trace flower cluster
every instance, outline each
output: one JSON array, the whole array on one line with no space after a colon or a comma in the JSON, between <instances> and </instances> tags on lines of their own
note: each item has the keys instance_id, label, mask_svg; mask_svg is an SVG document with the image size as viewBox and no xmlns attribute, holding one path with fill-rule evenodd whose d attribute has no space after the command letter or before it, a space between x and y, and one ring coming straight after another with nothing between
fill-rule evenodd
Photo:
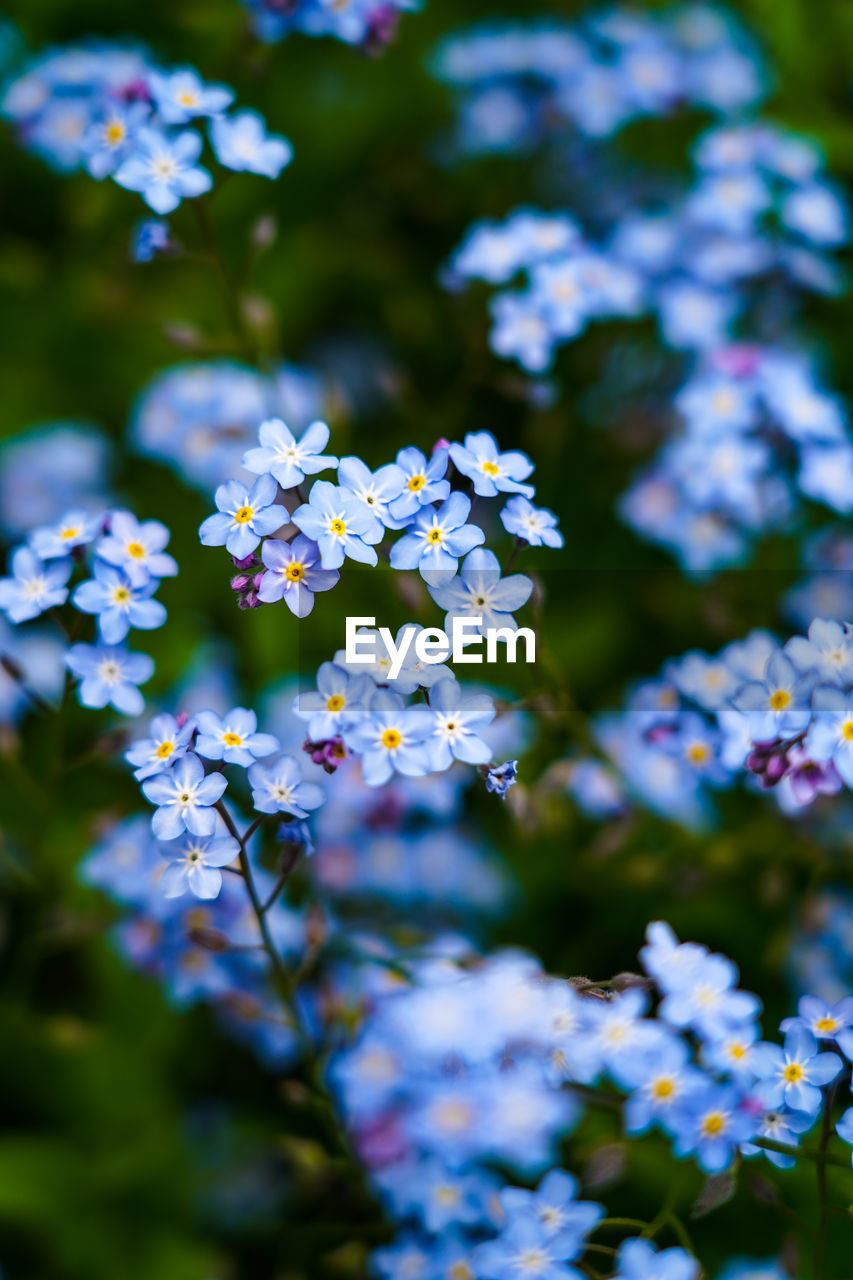
<instances>
[{"instance_id":1,"label":"flower cluster","mask_svg":"<svg viewBox=\"0 0 853 1280\"><path fill-rule=\"evenodd\" d=\"M332 1059L331 1080L354 1141L390 1212L404 1229L398 1242L373 1256L377 1274L392 1277L409 1257L421 1264L414 1274L471 1274L506 1280L522 1271L535 1277L570 1276L605 1215L600 1206L578 1199L576 1179L553 1165L556 1141L577 1127L586 1106L618 1109L626 1137L636 1140L655 1129L667 1136L677 1159L693 1159L707 1174L720 1174L740 1156L765 1159L782 1169L793 1165L801 1137L815 1126L825 1102L828 1109L853 1054L853 998L831 1006L817 997L803 997L796 1016L782 1021L783 1045L760 1039L758 996L739 989L733 962L695 943L681 944L666 924L651 924L641 960L648 978L636 973L606 984L549 978L531 957L514 952L476 958L457 943L438 941L430 958L407 964L408 985L377 1000L353 1044ZM649 1244L629 1241L620 1249L617 1276L672 1275L665 1260L679 1254L685 1277L697 1274L691 1255L674 1250L655 1259ZM543 1178L535 1192L506 1185L506 1171L522 1179ZM838 1135L851 1141L851 1111L837 1117ZM652 990L660 1001L650 1014Z\"/></svg>"},{"instance_id":2,"label":"flower cluster","mask_svg":"<svg viewBox=\"0 0 853 1280\"><path fill-rule=\"evenodd\" d=\"M687 570L704 571L743 561L755 537L791 518L798 495L824 503L840 513L853 509L853 448L844 413L837 398L822 389L808 363L798 354L772 348L731 345L708 351L675 398L675 407L683 423L683 431L667 440L654 462L636 478L619 503L622 516L639 534L673 551Z\"/></svg>"},{"instance_id":3,"label":"flower cluster","mask_svg":"<svg viewBox=\"0 0 853 1280\"><path fill-rule=\"evenodd\" d=\"M472 496L452 486L447 472L451 462L477 499L511 495L500 513L504 528L514 533L518 543L563 545L552 513L532 507L533 486L523 483L534 469L528 457L516 451L501 452L490 432L467 433L464 444L437 443L429 460L418 448L401 448L394 461L373 471L356 456L339 459L323 452L331 434L325 422L315 421L298 438L280 418L261 423L258 446L244 453L242 466L258 478L250 486L234 479L216 488L217 513L203 522L199 534L204 545L225 546L239 571L231 582L244 608L282 600L298 618L311 613L315 593L332 589L346 560L376 567L378 550L389 530L402 533L386 554L393 570L418 570L438 604L453 614L481 615L484 629L497 619L511 625L511 612L529 599L533 583L522 574L503 579L497 557L482 548L485 531L471 520ZM316 478L305 494L305 479L336 469L338 483Z\"/></svg>"},{"instance_id":4,"label":"flower cluster","mask_svg":"<svg viewBox=\"0 0 853 1280\"><path fill-rule=\"evenodd\" d=\"M650 310L657 314L664 342L677 350L702 350L725 342L750 300L744 288L752 280L773 275L795 287L831 291L838 286L837 270L825 254L848 239L848 214L842 199L819 175L820 157L813 145L795 135L763 125L717 128L700 137L694 154L699 174L691 189L665 212L656 207L618 218L603 237L593 243L570 215L521 209L500 222L477 222L450 260L451 281L483 280L492 285L508 285L523 273L527 287L500 291L492 298L491 346L497 355L515 359L531 374L550 368L557 348L581 334L592 319L629 318Z\"/></svg>"},{"instance_id":5,"label":"flower cluster","mask_svg":"<svg viewBox=\"0 0 853 1280\"><path fill-rule=\"evenodd\" d=\"M68 602L82 614L95 616L97 631L97 643L72 643L74 632L66 627L65 667L79 682L79 698L84 707L99 708L110 706L125 715L138 715L145 705L138 686L149 680L155 667L150 655L128 651L126 640L131 629L154 630L166 621L166 608L153 597L163 578L176 575L179 567L165 549L170 537L167 527L155 520L140 522L128 511L114 510L94 515L80 508L66 513L57 523L33 528L26 542L10 554L10 575L0 580L0 606L9 621L16 625L56 611ZM75 572L84 579L70 586Z\"/></svg>"},{"instance_id":6,"label":"flower cluster","mask_svg":"<svg viewBox=\"0 0 853 1280\"><path fill-rule=\"evenodd\" d=\"M586 18L576 25L541 20L523 23L484 24L448 38L437 51L435 73L460 93L455 144L465 152L523 153L567 126L589 140L610 136L637 117L668 115L681 106L692 105L726 116L754 106L764 94L764 77L753 44L731 16L704 4L687 4L656 14L616 8Z\"/></svg>"},{"instance_id":7,"label":"flower cluster","mask_svg":"<svg viewBox=\"0 0 853 1280\"><path fill-rule=\"evenodd\" d=\"M285 139L268 133L262 116L247 108L228 114L235 95L227 86L206 84L192 67L169 69L157 66L142 48L93 42L47 52L37 57L7 86L0 109L14 127L22 144L59 171L70 172L84 168L96 179L112 178L118 185L139 193L150 208L161 215L174 211L184 199L202 196L214 183L209 170L199 163L205 142L197 122L204 123L215 159L227 170L251 172L275 179L289 162L293 151Z\"/></svg>"},{"instance_id":8,"label":"flower cluster","mask_svg":"<svg viewBox=\"0 0 853 1280\"><path fill-rule=\"evenodd\" d=\"M331 36L351 45L359 46L371 53L379 52L394 38L400 14L418 9L421 0L289 0L288 4L277 0L242 0L250 12L253 30L259 39L268 43L278 42L295 32L310 36Z\"/></svg>"},{"instance_id":9,"label":"flower cluster","mask_svg":"<svg viewBox=\"0 0 853 1280\"><path fill-rule=\"evenodd\" d=\"M595 728L600 743L620 771L626 787L651 808L690 825L701 824L709 815L709 790L731 787L738 779L773 794L786 812L796 813L819 797L853 786L853 628L829 619L814 619L806 636L794 636L782 645L768 632L756 631L713 656L694 651L666 664L658 679L637 684L624 711L599 717ZM588 812L594 812L599 778L592 772L578 800ZM623 799L617 786L613 802L617 809ZM604 817L615 808L603 806Z\"/></svg>"}]
</instances>

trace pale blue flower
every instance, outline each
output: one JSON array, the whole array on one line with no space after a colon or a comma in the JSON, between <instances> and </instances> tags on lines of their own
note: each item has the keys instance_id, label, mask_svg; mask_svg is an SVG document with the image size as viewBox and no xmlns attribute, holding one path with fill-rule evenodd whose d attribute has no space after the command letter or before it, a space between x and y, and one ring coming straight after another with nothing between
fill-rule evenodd
<instances>
[{"instance_id":1,"label":"pale blue flower","mask_svg":"<svg viewBox=\"0 0 853 1280\"><path fill-rule=\"evenodd\" d=\"M316 784L303 781L299 762L294 758L285 754L270 765L253 764L248 773L249 782L252 787L253 803L256 810L263 813L286 812L300 819L307 818L309 811L315 810L325 802L325 791Z\"/></svg>"},{"instance_id":2,"label":"pale blue flower","mask_svg":"<svg viewBox=\"0 0 853 1280\"><path fill-rule=\"evenodd\" d=\"M218 897L222 887L222 876L220 868L227 866L237 858L239 853L239 842L230 836L213 839L189 836L179 848L167 847L163 852L171 860L160 878L160 887L167 900L182 896L188 891L198 899L209 900Z\"/></svg>"},{"instance_id":3,"label":"pale blue flower","mask_svg":"<svg viewBox=\"0 0 853 1280\"><path fill-rule=\"evenodd\" d=\"M463 446L457 443L450 444L450 456L459 471L471 479L476 493L481 496L491 497L500 492L519 493L528 498L534 495L534 486L522 483L533 471L534 465L526 455L517 451L499 452L495 437L486 431L466 433Z\"/></svg>"},{"instance_id":4,"label":"pale blue flower","mask_svg":"<svg viewBox=\"0 0 853 1280\"><path fill-rule=\"evenodd\" d=\"M241 560L253 552L263 537L271 534L291 520L285 507L275 503L277 484L271 475L264 474L259 477L250 490L235 479L219 486L215 493L215 500L219 513L207 518L199 528L200 541L205 545L219 546L224 544L231 555Z\"/></svg>"},{"instance_id":5,"label":"pale blue flower","mask_svg":"<svg viewBox=\"0 0 853 1280\"><path fill-rule=\"evenodd\" d=\"M167 841L177 838L185 830L195 836L212 837L216 828L216 814L212 808L220 799L227 786L225 777L217 772L206 775L201 761L195 754L187 754L169 770L146 779L142 784L142 792L150 802L158 806L152 817L152 831L157 839Z\"/></svg>"},{"instance_id":6,"label":"pale blue flower","mask_svg":"<svg viewBox=\"0 0 853 1280\"><path fill-rule=\"evenodd\" d=\"M134 585L125 573L102 560L95 559L93 569L94 577L79 584L72 594L72 603L83 612L96 615L100 638L107 644L119 644L132 628L148 630L159 628L166 620L166 609L160 602L150 598L158 585L151 577L143 585Z\"/></svg>"},{"instance_id":7,"label":"pale blue flower","mask_svg":"<svg viewBox=\"0 0 853 1280\"><path fill-rule=\"evenodd\" d=\"M148 205L157 213L163 215L171 212L178 207L184 197L196 197L208 191L212 185L211 174L197 163L202 149L202 138L190 130L171 137L152 127L143 127L139 131L133 152L120 166L112 177L120 186L140 193Z\"/></svg>"},{"instance_id":8,"label":"pale blue flower","mask_svg":"<svg viewBox=\"0 0 853 1280\"><path fill-rule=\"evenodd\" d=\"M148 654L129 652L121 646L74 644L65 655L66 667L80 680L79 697L82 705L93 708L101 708L111 705L121 713L131 716L139 715L144 707L144 699L136 686L147 681L154 672L154 661Z\"/></svg>"},{"instance_id":9,"label":"pale blue flower","mask_svg":"<svg viewBox=\"0 0 853 1280\"><path fill-rule=\"evenodd\" d=\"M16 624L35 618L48 609L61 606L68 597L67 581L71 573L72 565L70 559L58 560L52 563L45 563L30 547L22 546L13 553L11 559L11 576L0 579L0 607L6 614L10 621Z\"/></svg>"},{"instance_id":10,"label":"pale blue flower","mask_svg":"<svg viewBox=\"0 0 853 1280\"><path fill-rule=\"evenodd\" d=\"M365 539L373 532L373 519L366 507L355 498L351 491L327 481L314 482L307 502L296 509L292 518L298 528L318 545L323 569L330 570L339 569L346 557L373 566L377 564L377 552Z\"/></svg>"},{"instance_id":11,"label":"pale blue flower","mask_svg":"<svg viewBox=\"0 0 853 1280\"><path fill-rule=\"evenodd\" d=\"M210 710L200 711L195 718L198 731L195 747L197 754L209 760L220 760L245 767L251 765L255 759L270 755L279 748L280 744L277 738L270 734L257 732L257 717L256 712L237 706L222 716Z\"/></svg>"},{"instance_id":12,"label":"pale blue flower","mask_svg":"<svg viewBox=\"0 0 853 1280\"><path fill-rule=\"evenodd\" d=\"M466 523L471 507L470 499L458 491L453 493L438 509L424 508L417 514L409 532L396 542L391 550L390 561L393 569L420 569L422 576L430 570L447 570L456 571L459 559L485 540L485 535L479 527Z\"/></svg>"},{"instance_id":13,"label":"pale blue flower","mask_svg":"<svg viewBox=\"0 0 853 1280\"><path fill-rule=\"evenodd\" d=\"M265 121L260 114L249 109L244 109L229 117L220 117L213 120L210 130L213 149L220 164L233 171L247 171L276 180L292 158L293 152L292 146L283 136L267 134Z\"/></svg>"},{"instance_id":14,"label":"pale blue flower","mask_svg":"<svg viewBox=\"0 0 853 1280\"><path fill-rule=\"evenodd\" d=\"M275 418L263 422L258 430L260 446L249 450L243 456L242 465L253 474L272 474L284 490L295 488L309 475L313 475L338 465L337 458L321 453L329 441L329 427L324 422L316 421L308 425L299 441L281 419Z\"/></svg>"}]
</instances>

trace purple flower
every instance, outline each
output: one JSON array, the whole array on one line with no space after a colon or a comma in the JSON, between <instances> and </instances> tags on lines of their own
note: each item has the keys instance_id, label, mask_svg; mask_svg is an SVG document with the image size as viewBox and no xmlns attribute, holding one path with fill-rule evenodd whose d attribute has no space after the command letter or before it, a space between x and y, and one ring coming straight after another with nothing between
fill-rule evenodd
<instances>
[{"instance_id":1,"label":"purple flower","mask_svg":"<svg viewBox=\"0 0 853 1280\"><path fill-rule=\"evenodd\" d=\"M330 590L339 580L339 572L318 567L320 555L318 545L300 533L289 543L276 539L266 539L261 550L261 558L268 570L262 575L258 588L258 598L265 603L283 600L294 615L300 618L307 616L313 608L314 593Z\"/></svg>"}]
</instances>

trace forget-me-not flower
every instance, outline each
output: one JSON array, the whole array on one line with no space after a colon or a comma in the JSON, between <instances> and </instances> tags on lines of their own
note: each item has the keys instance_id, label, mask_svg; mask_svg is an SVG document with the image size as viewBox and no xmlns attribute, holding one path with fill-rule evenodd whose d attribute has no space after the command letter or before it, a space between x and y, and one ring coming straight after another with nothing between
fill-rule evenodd
<instances>
[{"instance_id":1,"label":"forget-me-not flower","mask_svg":"<svg viewBox=\"0 0 853 1280\"><path fill-rule=\"evenodd\" d=\"M270 755L279 748L280 743L274 735L257 732L257 717L254 711L237 706L221 717L213 711L205 710L198 713L195 718L198 730L195 751L204 758L248 767L257 759Z\"/></svg>"},{"instance_id":2,"label":"forget-me-not flower","mask_svg":"<svg viewBox=\"0 0 853 1280\"><path fill-rule=\"evenodd\" d=\"M216 828L216 814L212 808L219 800L226 789L227 783L223 775L215 772L205 776L203 764L197 755L188 753L169 770L146 779L142 784L143 795L158 807L152 816L152 830L155 838L166 841L175 839L185 830L194 835L204 837L212 836Z\"/></svg>"},{"instance_id":3,"label":"forget-me-not flower","mask_svg":"<svg viewBox=\"0 0 853 1280\"><path fill-rule=\"evenodd\" d=\"M195 722L190 719L181 724L174 716L164 713L153 718L149 727L149 737L138 740L125 752L125 759L135 767L134 776L138 782L169 768L185 754L195 729Z\"/></svg>"},{"instance_id":4,"label":"forget-me-not flower","mask_svg":"<svg viewBox=\"0 0 853 1280\"><path fill-rule=\"evenodd\" d=\"M757 1045L752 1057L752 1068L760 1083L758 1092L766 1106L777 1107L784 1104L794 1110L813 1116L822 1104L821 1088L836 1078L844 1066L841 1057L832 1052L821 1052L816 1038L808 1031L801 1028L795 1028L787 1033L783 1047L772 1043Z\"/></svg>"},{"instance_id":5,"label":"forget-me-not flower","mask_svg":"<svg viewBox=\"0 0 853 1280\"><path fill-rule=\"evenodd\" d=\"M73 567L68 558L46 564L30 547L21 546L11 556L11 575L0 579L0 607L6 614L10 621L16 624L36 617L49 608L61 606L68 597L67 581Z\"/></svg>"},{"instance_id":6,"label":"forget-me-not flower","mask_svg":"<svg viewBox=\"0 0 853 1280\"><path fill-rule=\"evenodd\" d=\"M459 471L472 480L475 492L480 496L493 497L499 492L519 493L528 498L532 497L535 491L533 486L522 483L533 471L534 465L526 455L517 451L500 452L494 437L487 431L466 433L463 446L457 443L450 444L450 456Z\"/></svg>"},{"instance_id":7,"label":"forget-me-not flower","mask_svg":"<svg viewBox=\"0 0 853 1280\"><path fill-rule=\"evenodd\" d=\"M407 707L402 698L389 690L377 689L371 699L367 714L355 725L344 732L344 742L362 757L362 766L365 782L371 786L384 785L395 771L410 776L423 776L430 771L429 753L424 743L434 727L434 721L430 708L425 705Z\"/></svg>"},{"instance_id":8,"label":"forget-me-not flower","mask_svg":"<svg viewBox=\"0 0 853 1280\"><path fill-rule=\"evenodd\" d=\"M313 485L307 502L297 508L292 517L295 525L319 546L322 567L328 570L339 569L346 557L375 567L378 559L376 551L365 539L373 530L373 518L365 506L356 499L352 492L330 482L319 480Z\"/></svg>"},{"instance_id":9,"label":"forget-me-not flower","mask_svg":"<svg viewBox=\"0 0 853 1280\"><path fill-rule=\"evenodd\" d=\"M531 545L543 545L554 548L560 548L565 544L562 535L559 531L557 517L548 509L534 507L528 499L521 495L515 495L507 501L500 514L501 521L507 531Z\"/></svg>"},{"instance_id":10,"label":"forget-me-not flower","mask_svg":"<svg viewBox=\"0 0 853 1280\"><path fill-rule=\"evenodd\" d=\"M264 536L270 535L283 525L289 523L290 517L285 507L274 502L277 492L277 481L270 474L262 474L250 490L234 479L216 488L215 501L219 512L205 519L199 530L200 541L205 545L219 546L224 544L232 556L242 559L251 554Z\"/></svg>"},{"instance_id":11,"label":"forget-me-not flower","mask_svg":"<svg viewBox=\"0 0 853 1280\"><path fill-rule=\"evenodd\" d=\"M249 109L244 109L231 116L217 118L212 121L210 129L212 146L220 164L233 171L245 171L276 179L292 158L293 150L290 144L283 136L267 134L265 121L259 113Z\"/></svg>"},{"instance_id":12,"label":"forget-me-not flower","mask_svg":"<svg viewBox=\"0 0 853 1280\"><path fill-rule=\"evenodd\" d=\"M253 790L253 803L256 810L263 813L285 812L304 820L310 811L318 808L325 800L325 792L316 784L303 781L299 762L291 756L284 755L270 765L253 764L248 773L248 778Z\"/></svg>"},{"instance_id":13,"label":"forget-me-not flower","mask_svg":"<svg viewBox=\"0 0 853 1280\"><path fill-rule=\"evenodd\" d=\"M389 504L402 495L407 483L402 469L395 464L388 464L373 472L357 457L351 456L340 459L338 474L338 481L341 486L351 492L359 502L363 504L371 518L371 527L364 536L366 541L373 544L378 543L383 537L389 512Z\"/></svg>"},{"instance_id":14,"label":"forget-me-not flower","mask_svg":"<svg viewBox=\"0 0 853 1280\"><path fill-rule=\"evenodd\" d=\"M436 448L428 462L422 451L412 447L400 449L396 457L396 464L403 473L404 486L401 494L390 503L390 516L398 523L396 527L401 527L424 506L445 500L450 495L450 483L445 478L448 461L448 448Z\"/></svg>"},{"instance_id":15,"label":"forget-me-not flower","mask_svg":"<svg viewBox=\"0 0 853 1280\"><path fill-rule=\"evenodd\" d=\"M188 891L197 898L204 900L216 898L222 889L221 869L237 859L240 844L232 836L213 839L189 836L179 848L171 847L163 851L171 860L161 876L160 885L166 899L182 896Z\"/></svg>"},{"instance_id":16,"label":"forget-me-not flower","mask_svg":"<svg viewBox=\"0 0 853 1280\"><path fill-rule=\"evenodd\" d=\"M196 197L208 191L212 185L212 178L209 172L197 163L202 149L202 138L196 133L189 130L170 138L158 129L143 127L139 131L133 152L119 167L112 177L122 187L140 193L148 205L157 213L163 215L171 212L178 207L184 197Z\"/></svg>"},{"instance_id":17,"label":"forget-me-not flower","mask_svg":"<svg viewBox=\"0 0 853 1280\"><path fill-rule=\"evenodd\" d=\"M307 616L313 608L314 593L327 591L336 585L340 576L338 572L321 568L319 546L302 534L298 534L291 542L270 538L265 541L261 550L261 559L266 568L258 588L258 598L265 603L283 600L294 615L300 618Z\"/></svg>"},{"instance_id":18,"label":"forget-me-not flower","mask_svg":"<svg viewBox=\"0 0 853 1280\"><path fill-rule=\"evenodd\" d=\"M175 70L167 74L155 72L149 76L149 86L160 119L166 124L175 125L185 124L199 116L218 116L230 105L234 97L233 91L224 85L206 85L195 70L189 67Z\"/></svg>"},{"instance_id":19,"label":"forget-me-not flower","mask_svg":"<svg viewBox=\"0 0 853 1280\"><path fill-rule=\"evenodd\" d=\"M444 570L424 573L430 595L439 606L447 611L445 625L449 630L455 618L481 618L480 633L503 626L514 627L513 611L523 606L533 591L533 581L524 575L517 574L502 578L499 561L493 552L483 547L476 547L464 559L457 574L452 576Z\"/></svg>"},{"instance_id":20,"label":"forget-me-not flower","mask_svg":"<svg viewBox=\"0 0 853 1280\"><path fill-rule=\"evenodd\" d=\"M353 675L333 662L324 662L319 668L317 674L317 688L299 694L294 702L294 712L301 719L308 721L308 736L317 742L340 734L343 728L355 723L365 713L368 702L375 688L374 682L368 674Z\"/></svg>"},{"instance_id":21,"label":"forget-me-not flower","mask_svg":"<svg viewBox=\"0 0 853 1280\"><path fill-rule=\"evenodd\" d=\"M99 635L106 644L117 644L125 638L131 628L148 630L161 627L166 619L166 610L162 603L151 598L158 584L151 578L141 585L134 585L125 573L102 560L95 559L93 569L94 577L79 584L73 593L72 602L82 612L96 615Z\"/></svg>"},{"instance_id":22,"label":"forget-me-not flower","mask_svg":"<svg viewBox=\"0 0 853 1280\"><path fill-rule=\"evenodd\" d=\"M295 488L308 476L338 466L337 458L321 453L329 442L330 431L328 425L320 420L309 425L299 440L279 417L264 421L259 428L259 446L248 450L243 456L242 465L251 472L258 475L271 474L285 490Z\"/></svg>"},{"instance_id":23,"label":"forget-me-not flower","mask_svg":"<svg viewBox=\"0 0 853 1280\"><path fill-rule=\"evenodd\" d=\"M143 653L129 652L121 646L79 644L72 645L65 656L66 667L80 680L79 697L82 705L92 708L103 708L110 705L123 714L134 716L139 715L144 707L144 699L136 686L149 680L154 670L153 658Z\"/></svg>"},{"instance_id":24,"label":"forget-me-not flower","mask_svg":"<svg viewBox=\"0 0 853 1280\"><path fill-rule=\"evenodd\" d=\"M170 532L164 524L156 520L140 521L128 511L116 510L110 513L108 521L108 531L98 543L96 549L97 556L122 570L135 586L144 585L151 577L157 579L178 574L178 566L173 557L164 551L170 537Z\"/></svg>"},{"instance_id":25,"label":"forget-me-not flower","mask_svg":"<svg viewBox=\"0 0 853 1280\"><path fill-rule=\"evenodd\" d=\"M390 555L391 566L396 569L412 569L419 568L422 576L429 570L457 570L459 559L485 540L484 532L477 526L466 523L471 507L470 499L457 490L438 508L421 508L408 532L393 545Z\"/></svg>"},{"instance_id":26,"label":"forget-me-not flower","mask_svg":"<svg viewBox=\"0 0 853 1280\"><path fill-rule=\"evenodd\" d=\"M84 510L71 510L56 525L40 527L31 533L28 540L31 547L43 559L52 559L67 556L75 548L92 542L102 527L103 519L102 515L94 515Z\"/></svg>"},{"instance_id":27,"label":"forget-me-not flower","mask_svg":"<svg viewBox=\"0 0 853 1280\"><path fill-rule=\"evenodd\" d=\"M478 730L485 728L495 717L495 706L489 695L463 696L461 688L455 676L449 675L438 681L431 689L429 707L433 720L432 731L425 741L432 771L442 771L450 766L454 758L472 764L484 764L492 758L492 749L478 735Z\"/></svg>"}]
</instances>

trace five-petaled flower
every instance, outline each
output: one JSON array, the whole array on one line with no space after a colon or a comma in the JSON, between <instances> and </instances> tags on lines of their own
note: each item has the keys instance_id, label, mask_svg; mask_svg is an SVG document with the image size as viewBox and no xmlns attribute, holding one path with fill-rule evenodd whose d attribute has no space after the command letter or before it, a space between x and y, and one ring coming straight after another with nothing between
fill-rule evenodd
<instances>
[{"instance_id":1,"label":"five-petaled flower","mask_svg":"<svg viewBox=\"0 0 853 1280\"><path fill-rule=\"evenodd\" d=\"M205 520L199 528L200 541L205 545L224 546L236 558L243 559L256 549L262 538L275 532L282 526L289 523L290 517L285 507L275 502L278 486L272 475L260 475L250 490L234 479L219 486L214 494L218 512Z\"/></svg>"}]
</instances>

